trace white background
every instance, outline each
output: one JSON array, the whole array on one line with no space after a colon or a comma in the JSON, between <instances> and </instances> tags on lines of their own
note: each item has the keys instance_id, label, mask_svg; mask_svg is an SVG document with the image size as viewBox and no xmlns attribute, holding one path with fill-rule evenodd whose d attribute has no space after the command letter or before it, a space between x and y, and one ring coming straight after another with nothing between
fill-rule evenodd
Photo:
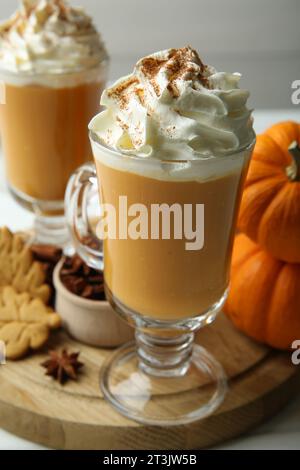
<instances>
[{"instance_id":1,"label":"white background","mask_svg":"<svg viewBox=\"0 0 300 470\"><path fill-rule=\"evenodd\" d=\"M290 92L291 82L300 78L300 0L80 0L72 0L72 4L84 6L93 17L105 40L112 59L111 77L115 78L128 73L138 58L148 53L170 47L178 47L190 44L198 50L204 61L216 66L219 70L243 72L243 86L250 89L252 97L251 105L256 108L291 108ZM6 18L18 4L18 0L0 0L0 18Z\"/></svg>"}]
</instances>

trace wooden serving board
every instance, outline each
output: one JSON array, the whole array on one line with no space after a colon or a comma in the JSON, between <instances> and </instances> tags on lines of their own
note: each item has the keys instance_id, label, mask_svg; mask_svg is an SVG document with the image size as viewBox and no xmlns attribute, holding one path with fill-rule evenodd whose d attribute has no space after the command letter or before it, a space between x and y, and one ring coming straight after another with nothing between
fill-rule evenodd
<instances>
[{"instance_id":1,"label":"wooden serving board","mask_svg":"<svg viewBox=\"0 0 300 470\"><path fill-rule=\"evenodd\" d=\"M207 348L222 362L229 377L229 392L222 406L211 416L204 420L188 425L167 428L142 426L119 415L103 398L99 389L99 370L103 361L112 351L93 348L79 343L70 338L62 331L52 336L49 347L54 348L67 347L72 350L81 350L81 358L85 365L78 382L69 382L62 387L46 375L40 364L46 357L47 350L18 362L11 362L0 367L0 426L15 434L55 449L191 449L208 447L242 433L258 424L279 410L300 388L300 367L292 366L290 354L277 352L255 343L237 331L222 313L214 324L201 330L197 336L197 342Z\"/></svg>"}]
</instances>

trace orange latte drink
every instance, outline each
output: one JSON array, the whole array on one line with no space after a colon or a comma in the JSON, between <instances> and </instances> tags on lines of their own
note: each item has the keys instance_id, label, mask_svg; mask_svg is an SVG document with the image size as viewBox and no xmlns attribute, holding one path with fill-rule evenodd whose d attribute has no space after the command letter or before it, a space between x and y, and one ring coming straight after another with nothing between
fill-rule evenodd
<instances>
[{"instance_id":1,"label":"orange latte drink","mask_svg":"<svg viewBox=\"0 0 300 470\"><path fill-rule=\"evenodd\" d=\"M231 169L219 168L219 174L207 175L207 179L201 177L201 167L204 162L194 161L191 165L192 175L183 175L170 177L164 169L160 169L160 177L127 171L109 165L113 163L113 157L109 158L105 151L95 147L96 164L101 190L100 197L104 204L109 204L116 208L116 238L105 238L104 244L105 281L109 290L122 304L143 315L167 321L176 319L192 317L207 311L211 306L216 304L226 295L229 279L229 272L234 231L238 207L249 154L245 152L232 158ZM163 204L169 207L190 205L194 207L199 203L204 205L204 227L199 227L204 233L204 243L201 249L187 249L187 238L176 239L174 235L175 216L170 213L170 238L162 240L162 219L159 239L150 239L151 222L151 207ZM124 219L125 214L121 213L119 195L126 195L128 209L138 202L147 208L148 238L120 238L120 217ZM129 216L127 225L135 218Z\"/></svg>"},{"instance_id":2,"label":"orange latte drink","mask_svg":"<svg viewBox=\"0 0 300 470\"><path fill-rule=\"evenodd\" d=\"M248 92L238 88L239 74L218 73L212 67L204 65L195 51L188 47L181 49L173 49L154 54L139 61L133 73L103 92L101 103L106 109L93 119L90 125L91 137L100 190L100 199L104 206L115 207L116 230L113 236L104 234L104 273L108 293L116 304L146 317L162 321L175 321L215 311L224 301L228 287L232 245L241 193L254 138L250 113L246 106ZM152 208L162 205L169 208L179 206L183 213L187 207L196 208L200 205L205 209L201 227L203 243L195 248L187 246L187 239L175 233L179 224L185 224L186 220L176 218L171 209L169 220L171 228L168 237L163 236L161 224L159 237L151 237L149 229L146 235L139 226L134 236L130 236L130 224L151 226L153 219ZM140 206L146 210L146 217L133 221ZM125 198L129 217L121 211L120 198ZM125 224L129 230L124 238L119 229ZM195 229L195 220L190 223Z\"/></svg>"},{"instance_id":3,"label":"orange latte drink","mask_svg":"<svg viewBox=\"0 0 300 470\"><path fill-rule=\"evenodd\" d=\"M92 153L86 127L91 118L99 109L98 101L104 84L100 70L82 74L64 77L60 77L60 87L38 84L18 85L7 82L5 90L6 104L0 106L0 122L3 148L6 162L7 181L12 190L38 200L47 201L63 201L66 185L70 176L75 169L83 163L92 159ZM88 79L93 72L95 78L91 83L82 81L77 83L78 79ZM73 78L74 84L70 83Z\"/></svg>"}]
</instances>

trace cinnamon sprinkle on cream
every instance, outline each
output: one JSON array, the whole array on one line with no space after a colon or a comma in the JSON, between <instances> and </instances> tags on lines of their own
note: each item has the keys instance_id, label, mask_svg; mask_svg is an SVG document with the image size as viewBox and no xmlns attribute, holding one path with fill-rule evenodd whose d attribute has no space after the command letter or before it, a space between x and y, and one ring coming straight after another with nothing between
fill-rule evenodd
<instances>
[{"instance_id":1,"label":"cinnamon sprinkle on cream","mask_svg":"<svg viewBox=\"0 0 300 470\"><path fill-rule=\"evenodd\" d=\"M119 123L120 127L125 131L127 131L129 127L128 125L121 120L119 116L117 116L116 119Z\"/></svg>"},{"instance_id":2,"label":"cinnamon sprinkle on cream","mask_svg":"<svg viewBox=\"0 0 300 470\"><path fill-rule=\"evenodd\" d=\"M175 83L177 79L187 80L191 80L195 78L194 75L196 72L195 63L200 72L196 75L196 79L200 81L202 85L208 88L209 84L207 79L204 74L206 70L206 67L201 60L198 54L195 50L188 46L183 48L177 49L171 49L169 53L169 60L166 65L169 72L169 84L167 88L174 97L179 97L179 91Z\"/></svg>"},{"instance_id":3,"label":"cinnamon sprinkle on cream","mask_svg":"<svg viewBox=\"0 0 300 470\"><path fill-rule=\"evenodd\" d=\"M109 98L117 99L120 103L121 108L125 108L128 104L129 98L128 94L126 93L129 87L134 84L138 84L139 82L137 78L135 77L130 77L129 79L123 82L116 87L107 90L107 94Z\"/></svg>"},{"instance_id":4,"label":"cinnamon sprinkle on cream","mask_svg":"<svg viewBox=\"0 0 300 470\"><path fill-rule=\"evenodd\" d=\"M151 57L147 57L141 60L140 64L142 72L146 78L148 78L157 96L161 96L161 91L159 85L155 80L161 69L165 67L167 71L169 83L167 87L171 95L175 98L179 97L180 93L176 83L177 80L198 80L204 87L209 88L209 83L205 75L206 67L201 60L197 52L189 46L178 49L170 49L167 59L163 59Z\"/></svg>"},{"instance_id":5,"label":"cinnamon sprinkle on cream","mask_svg":"<svg viewBox=\"0 0 300 470\"><path fill-rule=\"evenodd\" d=\"M161 91L159 86L155 81L154 79L151 79L150 82L154 90L155 94L159 97L161 95Z\"/></svg>"},{"instance_id":6,"label":"cinnamon sprinkle on cream","mask_svg":"<svg viewBox=\"0 0 300 470\"><path fill-rule=\"evenodd\" d=\"M137 87L136 87L134 91L135 91L135 93L139 100L141 104L141 105L145 107L146 106L145 95L144 97L144 92L143 88Z\"/></svg>"},{"instance_id":7,"label":"cinnamon sprinkle on cream","mask_svg":"<svg viewBox=\"0 0 300 470\"><path fill-rule=\"evenodd\" d=\"M167 86L167 88L172 96L175 97L179 97L180 95L180 93L177 86L176 85L172 80Z\"/></svg>"},{"instance_id":8,"label":"cinnamon sprinkle on cream","mask_svg":"<svg viewBox=\"0 0 300 470\"><path fill-rule=\"evenodd\" d=\"M118 86L107 90L107 95L110 97L117 98L122 94L123 94L125 90L127 90L128 87L133 84L138 83L138 79L135 77L130 77L129 79L123 82L119 85Z\"/></svg>"},{"instance_id":9,"label":"cinnamon sprinkle on cream","mask_svg":"<svg viewBox=\"0 0 300 470\"><path fill-rule=\"evenodd\" d=\"M167 49L138 60L131 74L119 79L111 88L104 91L100 104L107 109L91 121L90 128L96 132L99 139L107 145L107 129L112 129L112 138L109 143L116 150L121 149L139 157L149 157L164 160L192 160L203 155L212 156L226 154L251 141L253 135L251 113L245 104L250 92L239 88L240 73L218 72L213 66L204 64L195 50L189 46L178 49ZM183 171L190 169L184 165ZM235 100L231 100L234 93Z\"/></svg>"},{"instance_id":10,"label":"cinnamon sprinkle on cream","mask_svg":"<svg viewBox=\"0 0 300 470\"><path fill-rule=\"evenodd\" d=\"M141 62L141 68L142 72L147 78L152 79L157 75L161 68L167 61L166 59L161 59L149 57L145 57Z\"/></svg>"}]
</instances>

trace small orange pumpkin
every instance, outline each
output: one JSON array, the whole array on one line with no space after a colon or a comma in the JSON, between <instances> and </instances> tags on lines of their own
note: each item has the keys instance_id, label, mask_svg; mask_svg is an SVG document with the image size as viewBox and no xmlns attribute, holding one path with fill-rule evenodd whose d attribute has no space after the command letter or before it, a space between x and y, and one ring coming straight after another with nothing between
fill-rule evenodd
<instances>
[{"instance_id":1,"label":"small orange pumpkin","mask_svg":"<svg viewBox=\"0 0 300 470\"><path fill-rule=\"evenodd\" d=\"M264 251L244 234L238 234L235 239L231 271L231 286L229 296L225 307L225 311L237 328L256 340L280 349L289 349L293 341L300 338L300 264L288 263L275 259L268 253Z\"/></svg>"},{"instance_id":2,"label":"small orange pumpkin","mask_svg":"<svg viewBox=\"0 0 300 470\"><path fill-rule=\"evenodd\" d=\"M295 262L300 263L300 137L300 125L289 121L276 124L262 134L257 137L257 141L249 168L242 199L238 223L239 229L277 258L289 262Z\"/></svg>"}]
</instances>

